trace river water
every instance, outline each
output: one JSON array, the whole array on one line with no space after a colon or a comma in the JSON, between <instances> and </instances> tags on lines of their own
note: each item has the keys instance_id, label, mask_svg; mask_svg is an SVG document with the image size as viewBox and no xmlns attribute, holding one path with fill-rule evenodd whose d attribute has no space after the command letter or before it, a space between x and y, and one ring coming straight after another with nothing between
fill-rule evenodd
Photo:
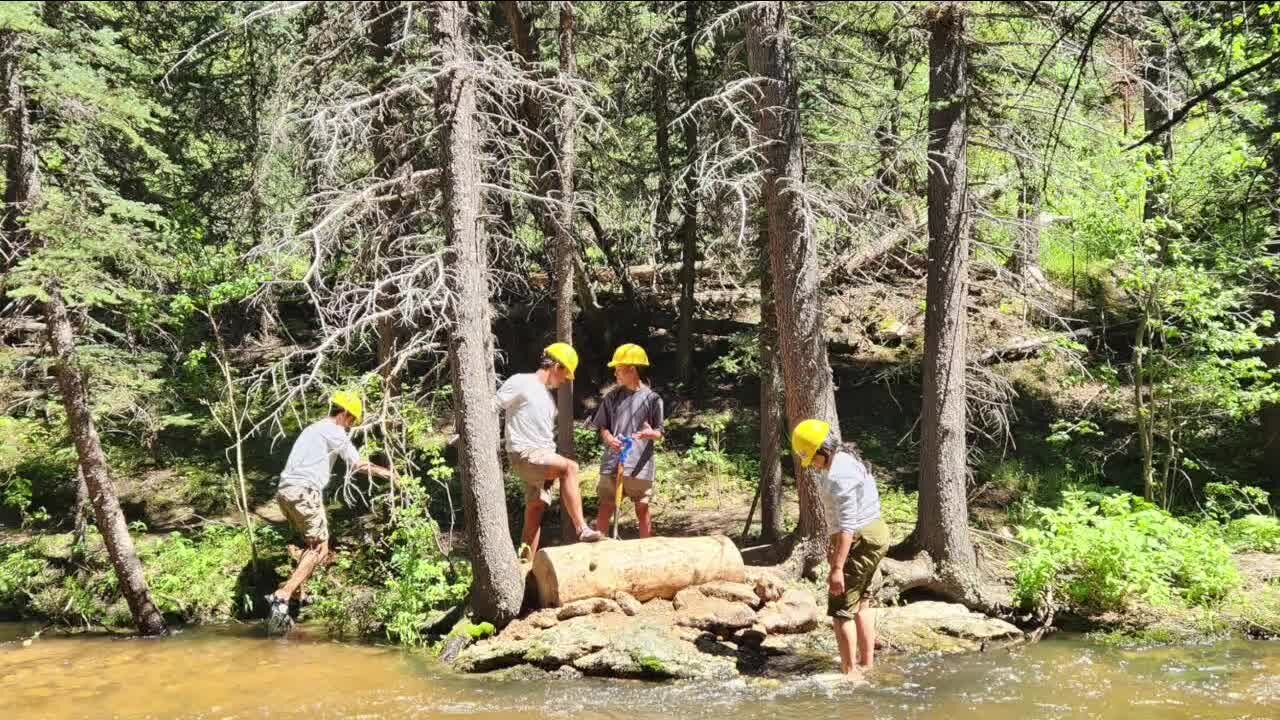
<instances>
[{"instance_id":1,"label":"river water","mask_svg":"<svg viewBox=\"0 0 1280 720\"><path fill-rule=\"evenodd\" d=\"M457 676L423 656L388 647L342 644L297 636L284 641L266 639L255 627L199 628L162 640L93 636L43 637L27 644L14 639L30 629L0 625L0 717L5 720L138 719L308 719L624 718L628 720L714 718L785 720L1029 719L1280 719L1280 644L1237 641L1190 647L1120 650L1071 639L1052 639L1026 648L955 657L885 657L866 686L851 687L827 675L782 679L746 679L714 683L654 683L593 679L500 680Z\"/></svg>"}]
</instances>

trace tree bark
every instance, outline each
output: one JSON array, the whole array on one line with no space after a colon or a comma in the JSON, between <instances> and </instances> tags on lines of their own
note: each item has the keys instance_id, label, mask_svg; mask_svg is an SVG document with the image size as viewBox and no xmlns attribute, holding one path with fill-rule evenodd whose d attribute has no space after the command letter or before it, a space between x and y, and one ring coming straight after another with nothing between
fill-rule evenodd
<instances>
[{"instance_id":1,"label":"tree bark","mask_svg":"<svg viewBox=\"0 0 1280 720\"><path fill-rule=\"evenodd\" d=\"M534 559L531 574L541 607L556 607L572 601L593 597L611 597L618 592L629 593L641 602L656 598L671 599L682 588L715 581L744 582L745 569L741 555L733 542L724 536L675 538L657 537L633 540L593 543L578 543L539 550Z\"/></svg>"},{"instance_id":2,"label":"tree bark","mask_svg":"<svg viewBox=\"0 0 1280 720\"><path fill-rule=\"evenodd\" d=\"M1267 473L1271 479L1273 489L1280 490L1280 404L1268 404L1262 408L1261 417L1263 436L1263 454ZM1269 251L1272 256L1280 260L1280 147L1273 147L1270 154L1273 193L1272 202L1272 223L1273 231ZM1276 328L1280 328L1280 282L1273 280L1269 283L1269 293L1263 299L1264 308L1272 311L1273 317L1271 335L1275 338L1280 335ZM1276 342L1270 345L1263 351L1263 359L1269 369L1275 370L1280 369L1280 337Z\"/></svg>"},{"instance_id":3,"label":"tree bark","mask_svg":"<svg viewBox=\"0 0 1280 720\"><path fill-rule=\"evenodd\" d=\"M687 385L693 377L692 341L698 224L698 201L699 183L696 167L698 155L698 126L691 115L685 121L683 131L686 154L681 230L682 260L680 276L681 292L679 306L679 322L677 330L677 374L680 382ZM690 109L699 99L700 85L696 38L698 30L698 2L685 2L684 7L684 46L686 70L683 89Z\"/></svg>"},{"instance_id":4,"label":"tree bark","mask_svg":"<svg viewBox=\"0 0 1280 720\"><path fill-rule=\"evenodd\" d=\"M1155 37L1148 37L1144 43L1144 58L1143 71L1144 133L1150 133L1172 119L1173 105L1169 96L1171 89L1167 43ZM1161 136L1158 151L1147 150L1150 169L1143 205L1143 220L1147 221L1168 215L1168 174L1171 170L1174 151L1172 129ZM1146 7L1147 14L1159 13L1156 2L1147 2Z\"/></svg>"},{"instance_id":5,"label":"tree bark","mask_svg":"<svg viewBox=\"0 0 1280 720\"><path fill-rule=\"evenodd\" d=\"M138 557L117 497L109 469L90 410L88 394L78 367L72 329L60 288L54 280L46 289L48 296L45 311L49 342L55 365L54 369L61 392L69 429L77 450L79 464L104 544L138 631L144 635L162 635L168 632L163 618L151 598L143 567Z\"/></svg>"},{"instance_id":6,"label":"tree bark","mask_svg":"<svg viewBox=\"0 0 1280 720\"><path fill-rule=\"evenodd\" d=\"M455 391L455 416L460 437L458 459L462 481L468 540L474 576L470 603L478 617L503 626L518 614L522 602L524 578L519 569L508 526L501 468L497 453L499 434L496 407L487 242L481 218L481 140L477 114L475 59L469 35L467 5L450 2L434 2L434 43L443 71L437 76L435 90L445 213L444 222L449 249L448 281L453 300L448 309L454 329L450 337L450 361Z\"/></svg>"},{"instance_id":7,"label":"tree bark","mask_svg":"<svg viewBox=\"0 0 1280 720\"><path fill-rule=\"evenodd\" d=\"M1017 274L1020 288L1025 290L1030 286L1039 284L1043 277L1040 267L1040 186L1035 176L1028 171L1023 160L1018 158L1017 163L1020 182L1019 196L1017 212L1018 220L1018 231L1017 244L1011 264L1012 271Z\"/></svg>"},{"instance_id":8,"label":"tree bark","mask_svg":"<svg viewBox=\"0 0 1280 720\"><path fill-rule=\"evenodd\" d=\"M967 209L967 55L963 4L950 2L929 9L928 20L930 31L929 135L928 154L928 216L929 234L921 431L922 435L921 468L916 536L922 548L932 556L942 576L966 586L976 586L976 560L968 524L966 489L967 472L966 425L966 310L970 219Z\"/></svg>"},{"instance_id":9,"label":"tree bark","mask_svg":"<svg viewBox=\"0 0 1280 720\"><path fill-rule=\"evenodd\" d=\"M776 543L783 536L782 475L783 431L785 411L772 276L770 266L767 216L762 215L758 236L761 318L759 329L760 375L760 430L761 464L760 490L761 504L761 542Z\"/></svg>"},{"instance_id":10,"label":"tree bark","mask_svg":"<svg viewBox=\"0 0 1280 720\"><path fill-rule=\"evenodd\" d=\"M571 101L563 101L560 107L558 129L558 164L558 187L553 198L559 202L547 211L560 215L555 228L554 292L556 311L556 341L572 344L575 313L574 290L576 247L572 232L574 224L574 176L576 161L575 137L576 109ZM560 57L560 78L565 84L562 90L566 93L572 92L570 84L576 74L575 29L575 11L571 1L560 4L559 33ZM575 456L573 431L574 421L574 395L573 382L569 381L557 391L557 444L560 454L571 458Z\"/></svg>"},{"instance_id":11,"label":"tree bark","mask_svg":"<svg viewBox=\"0 0 1280 720\"><path fill-rule=\"evenodd\" d=\"M4 111L6 118L6 141L12 146L7 155L6 165L5 208L0 228L3 232L0 248L0 279L25 255L30 237L20 221L40 193L40 182L25 90L22 84L19 64L23 49L19 33L12 30L0 31L0 82L4 95ZM5 306L4 293L0 291L0 310Z\"/></svg>"},{"instance_id":12,"label":"tree bark","mask_svg":"<svg viewBox=\"0 0 1280 720\"><path fill-rule=\"evenodd\" d=\"M662 55L659 55L658 63L653 69L652 97L656 129L655 151L659 174L653 231L659 250L667 248L670 241L672 193L670 128L671 119L668 76L665 68L661 66ZM664 252L657 262L668 262L668 254Z\"/></svg>"},{"instance_id":13,"label":"tree bark","mask_svg":"<svg viewBox=\"0 0 1280 720\"><path fill-rule=\"evenodd\" d=\"M767 211L770 266L773 278L783 381L786 388L786 413L790 428L808 417L830 421L834 431L839 433L832 374L828 361L824 337L817 244L804 204L803 149L799 118L798 83L794 76L794 58L785 6L780 3L760 3L748 14L746 44L751 74L762 78L756 111L758 137L765 163L763 195ZM789 567L806 574L820 561L827 541L827 524L812 473L800 470L796 461L800 509L796 541Z\"/></svg>"}]
</instances>

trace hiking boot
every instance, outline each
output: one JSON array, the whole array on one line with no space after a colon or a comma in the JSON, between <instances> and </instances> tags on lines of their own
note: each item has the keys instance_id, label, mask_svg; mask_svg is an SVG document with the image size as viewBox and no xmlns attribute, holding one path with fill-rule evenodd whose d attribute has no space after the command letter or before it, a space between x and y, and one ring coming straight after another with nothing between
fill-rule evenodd
<instances>
[{"instance_id":1,"label":"hiking boot","mask_svg":"<svg viewBox=\"0 0 1280 720\"><path fill-rule=\"evenodd\" d=\"M269 604L269 610L266 624L268 635L285 635L292 626L293 622L289 612L289 602L271 593L267 597Z\"/></svg>"},{"instance_id":2,"label":"hiking boot","mask_svg":"<svg viewBox=\"0 0 1280 720\"><path fill-rule=\"evenodd\" d=\"M580 533L578 538L580 542L596 542L602 539L603 535L589 525L584 525L584 526Z\"/></svg>"}]
</instances>

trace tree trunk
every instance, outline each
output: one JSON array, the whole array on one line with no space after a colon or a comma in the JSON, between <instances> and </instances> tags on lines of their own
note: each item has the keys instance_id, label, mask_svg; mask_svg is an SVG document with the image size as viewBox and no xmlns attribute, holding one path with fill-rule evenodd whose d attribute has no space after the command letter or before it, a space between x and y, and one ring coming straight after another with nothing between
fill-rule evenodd
<instances>
[{"instance_id":1,"label":"tree trunk","mask_svg":"<svg viewBox=\"0 0 1280 720\"><path fill-rule=\"evenodd\" d=\"M89 398L79 370L71 325L59 286L56 281L47 286L46 319L49 342L55 365L54 369L61 392L69 429L76 447L80 469L88 491L99 531L138 631L144 635L160 635L168 633L164 619L152 600L143 567L138 557L116 494L105 455L102 449L89 406Z\"/></svg>"},{"instance_id":2,"label":"tree trunk","mask_svg":"<svg viewBox=\"0 0 1280 720\"><path fill-rule=\"evenodd\" d=\"M416 112L403 98L380 101L371 121L371 146L374 163L372 174L379 179L405 178L412 175L418 150L417 136L410 123ZM403 43L404 14L409 11L399 2L371 2L365 6L371 20L367 33L371 59L368 83L370 95L386 92L399 79L398 75L405 62ZM413 232L411 225L413 209L404 199L409 193L389 192L380 200L376 231L381 237L376 250L378 267L401 263L390 258L398 253L394 246L401 236ZM386 316L377 323L377 361L389 395L394 394L397 384L395 359L403 339L404 327L392 316ZM379 295L378 310L385 311L395 308L399 300L394 290Z\"/></svg>"},{"instance_id":3,"label":"tree trunk","mask_svg":"<svg viewBox=\"0 0 1280 720\"><path fill-rule=\"evenodd\" d=\"M715 581L744 582L745 574L743 560L736 546L725 536L676 538L656 537L634 540L572 544L539 550L534 559L531 574L541 607L557 607L573 601L593 597L611 597L618 592L629 593L642 603L655 598L671 599L682 588Z\"/></svg>"},{"instance_id":4,"label":"tree trunk","mask_svg":"<svg viewBox=\"0 0 1280 720\"><path fill-rule=\"evenodd\" d=\"M777 320L769 258L767 216L762 215L758 236L761 315L759 330L760 374L760 435L761 457L760 495L761 499L761 542L776 543L783 535L782 478L781 458L783 453L784 399L778 343Z\"/></svg>"},{"instance_id":5,"label":"tree trunk","mask_svg":"<svg viewBox=\"0 0 1280 720\"><path fill-rule=\"evenodd\" d=\"M884 208L899 205L902 179L902 161L900 157L901 133L901 122L904 104L903 94L909 79L907 36L901 28L907 21L907 11L896 3L893 7L895 25L887 31L884 43L884 51L890 63L890 80L894 98L888 110L888 115L876 131L876 136L880 160L880 169L877 177L879 202Z\"/></svg>"},{"instance_id":6,"label":"tree trunk","mask_svg":"<svg viewBox=\"0 0 1280 720\"><path fill-rule=\"evenodd\" d=\"M73 522L73 535L74 541L77 546L84 544L87 530L86 522L92 510L89 491L84 477L83 468L77 465L77 480Z\"/></svg>"},{"instance_id":7,"label":"tree trunk","mask_svg":"<svg viewBox=\"0 0 1280 720\"><path fill-rule=\"evenodd\" d=\"M460 437L458 459L474 578L470 602L478 617L502 626L518 615L523 597L523 579L511 541L498 453L499 435L495 393L487 242L481 217L481 139L477 116L476 61L469 38L467 5L450 2L433 3L436 52L444 71L436 77L435 93L444 199L444 223L449 247L448 280L453 300L448 309L454 329L450 336L450 361L455 391L455 416Z\"/></svg>"},{"instance_id":8,"label":"tree trunk","mask_svg":"<svg viewBox=\"0 0 1280 720\"><path fill-rule=\"evenodd\" d=\"M23 51L20 34L12 30L0 31L0 84L4 94L4 111L6 118L6 140L12 146L7 154L4 216L0 226L3 231L0 248L0 288L3 288L3 278L25 253L30 240L29 235L21 223L22 216L30 210L30 205L40 194L40 182L25 92L18 65ZM5 294L0 290L0 310L7 301Z\"/></svg>"},{"instance_id":9,"label":"tree trunk","mask_svg":"<svg viewBox=\"0 0 1280 720\"><path fill-rule=\"evenodd\" d=\"M575 312L574 290L576 246L572 232L574 224L574 176L576 160L575 137L576 109L572 101L563 101L560 107L558 129L558 187L554 196L558 203L547 210L560 216L555 229L554 292L556 312L556 341L572 344ZM563 2L560 7L560 78L565 83L561 90L566 93L572 92L570 84L576 74L575 35L575 12L572 2ZM559 452L566 457L574 458L574 400L573 381L557 390L557 444Z\"/></svg>"},{"instance_id":10,"label":"tree trunk","mask_svg":"<svg viewBox=\"0 0 1280 720\"><path fill-rule=\"evenodd\" d=\"M1041 227L1039 222L1040 206L1040 186L1035 176L1028 171L1023 160L1018 159L1017 163L1020 179L1020 193L1017 210L1018 220L1018 231L1017 244L1011 264L1013 272L1017 274L1020 288L1025 290L1030 286L1038 285L1043 277L1040 267L1040 237Z\"/></svg>"},{"instance_id":11,"label":"tree trunk","mask_svg":"<svg viewBox=\"0 0 1280 720\"><path fill-rule=\"evenodd\" d=\"M804 204L803 150L799 118L798 83L794 77L793 52L785 7L781 2L757 4L748 15L746 43L751 73L762 78L756 114L759 144L765 163L763 195L767 211L770 266L773 278L783 382L786 389L786 409L789 428L809 417L827 420L838 433L833 381L824 339L817 244ZM800 510L796 545L789 566L806 574L821 560L827 539L827 524L812 473L800 470L796 462Z\"/></svg>"},{"instance_id":12,"label":"tree trunk","mask_svg":"<svg viewBox=\"0 0 1280 720\"><path fill-rule=\"evenodd\" d=\"M670 112L668 75L665 68L661 66L662 55L659 55L658 63L653 69L652 97L656 129L656 144L655 151L659 174L653 232L659 251L667 248L671 235L670 219L672 200L670 129L671 116ZM669 257L668 253L663 252L657 263L667 262Z\"/></svg>"},{"instance_id":13,"label":"tree trunk","mask_svg":"<svg viewBox=\"0 0 1280 720\"><path fill-rule=\"evenodd\" d=\"M681 289L677 335L677 372L679 381L687 385L693 377L692 339L698 223L698 200L699 184L696 166L698 155L698 126L691 115L685 120L683 133L686 152L686 162L681 226L682 258L680 277ZM684 88L687 103L690 108L699 100L699 65L697 55L696 35L698 31L698 2L685 2L684 45L686 70Z\"/></svg>"},{"instance_id":14,"label":"tree trunk","mask_svg":"<svg viewBox=\"0 0 1280 720\"><path fill-rule=\"evenodd\" d=\"M968 524L966 489L966 310L970 219L967 210L967 54L962 3L946 3L929 9L930 52L928 175L928 268L922 396L922 447L916 536L923 549L932 556L941 575L968 587L976 584L976 560Z\"/></svg>"}]
</instances>

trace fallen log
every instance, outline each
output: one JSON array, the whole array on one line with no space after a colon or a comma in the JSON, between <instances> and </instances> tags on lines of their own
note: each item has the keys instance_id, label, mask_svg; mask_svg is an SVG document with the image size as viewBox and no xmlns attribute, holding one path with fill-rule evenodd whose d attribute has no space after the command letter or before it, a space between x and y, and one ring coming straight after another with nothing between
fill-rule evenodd
<instances>
[{"instance_id":1,"label":"fallen log","mask_svg":"<svg viewBox=\"0 0 1280 720\"><path fill-rule=\"evenodd\" d=\"M1001 362L1025 359L1031 357L1050 344L1062 340L1078 340L1092 337L1095 331L1091 328L1081 328L1071 331L1022 341L1005 347L989 350L978 357L978 364L983 365L995 364Z\"/></svg>"},{"instance_id":2,"label":"fallen log","mask_svg":"<svg viewBox=\"0 0 1280 720\"><path fill-rule=\"evenodd\" d=\"M539 607L558 607L573 601L593 597L610 597L619 592L626 592L642 603L654 598L671 599L682 588L715 581L744 582L745 567L738 549L728 538L721 536L682 538L659 537L633 540L573 544L539 550L534 559L530 579L535 583Z\"/></svg>"}]
</instances>

